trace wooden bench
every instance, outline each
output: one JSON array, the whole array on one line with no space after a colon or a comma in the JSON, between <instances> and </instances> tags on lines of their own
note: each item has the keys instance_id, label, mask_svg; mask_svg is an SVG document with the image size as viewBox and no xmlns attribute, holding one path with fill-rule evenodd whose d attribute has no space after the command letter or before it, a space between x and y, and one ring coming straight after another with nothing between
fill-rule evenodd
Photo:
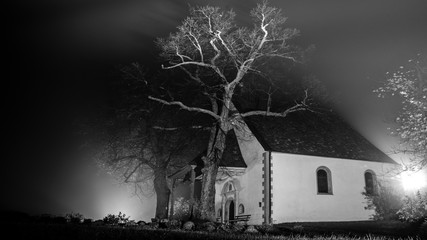
<instances>
[{"instance_id":1,"label":"wooden bench","mask_svg":"<svg viewBox=\"0 0 427 240\"><path fill-rule=\"evenodd\" d=\"M239 216L235 216L233 220L229 220L230 223L237 222L239 222L243 221L245 222L249 221L251 215L237 215Z\"/></svg>"}]
</instances>

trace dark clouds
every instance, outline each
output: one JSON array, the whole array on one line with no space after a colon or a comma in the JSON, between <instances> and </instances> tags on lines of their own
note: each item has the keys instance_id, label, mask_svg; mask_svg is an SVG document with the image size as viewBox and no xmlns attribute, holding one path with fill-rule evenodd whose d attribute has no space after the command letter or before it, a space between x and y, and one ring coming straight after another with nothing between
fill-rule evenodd
<instances>
[{"instance_id":1,"label":"dark clouds","mask_svg":"<svg viewBox=\"0 0 427 240\"><path fill-rule=\"evenodd\" d=\"M95 167L76 153L77 143L70 132L74 117L88 114L104 104L105 81L109 76L105 72L111 64L140 60L151 66L157 56L153 42L156 37L166 37L188 14L188 5L217 5L227 9L232 8L237 12L237 20L242 24L249 23L249 11L258 1L225 0L211 1L190 0L186 1L162 0L151 1L137 0L84 0L66 1L43 0L39 1L17 1L10 9L14 14L6 20L11 32L7 35L6 58L7 75L5 92L7 113L6 133L10 153L2 174L4 190L11 193L8 198L2 200L3 206L25 206L29 209L60 211L74 210L94 214L92 206L114 194L107 187L110 182L104 177L98 178L93 173ZM387 71L392 71L419 52L427 53L426 9L427 1L423 0L400 1L396 0L347 1L339 0L296 0L292 1L270 0L271 5L282 8L288 19L288 24L301 30L301 42L317 45L316 64L319 76L333 91L342 93L342 112L360 130L381 146L386 143L375 134L380 123L379 104L371 93L371 89L379 84Z\"/></svg>"}]
</instances>

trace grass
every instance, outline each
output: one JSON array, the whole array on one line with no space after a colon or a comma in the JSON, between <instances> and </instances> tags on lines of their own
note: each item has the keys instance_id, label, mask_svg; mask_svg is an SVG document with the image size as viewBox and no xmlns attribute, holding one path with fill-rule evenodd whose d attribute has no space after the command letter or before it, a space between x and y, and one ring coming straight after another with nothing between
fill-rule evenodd
<instances>
[{"instance_id":1,"label":"grass","mask_svg":"<svg viewBox=\"0 0 427 240\"><path fill-rule=\"evenodd\" d=\"M47 224L39 223L3 224L11 235L10 239L43 239L48 240L52 239L67 240L84 240L88 239L95 240L114 240L118 239L123 240L161 240L166 239L187 240L235 240L233 239L241 240L245 239L252 240L286 240L309 239L332 240L338 239L349 240L363 239L376 240L380 240L391 239L386 235L382 236L368 235L360 233L354 235L354 231L359 230L360 227L365 227L366 231L375 231L375 226L381 226L385 229L396 227L393 222L387 225L381 224L376 225L371 222L362 222L355 224L346 223L307 223L281 224L277 226L287 235L238 234L234 233L218 232L214 233L198 232L187 232L179 230L155 230L101 226L91 226L68 224ZM295 225L302 225L303 231L301 234L288 230ZM402 237L399 239L415 239L415 237ZM390 229L384 232L392 233L394 230ZM400 237L394 235L394 239Z\"/></svg>"},{"instance_id":2,"label":"grass","mask_svg":"<svg viewBox=\"0 0 427 240\"><path fill-rule=\"evenodd\" d=\"M301 229L304 233L312 235L319 234L325 235L326 234L343 234L354 237L360 236L364 236L368 234L375 235L398 238L400 237L415 236L417 229L412 225L408 223L404 223L399 221L356 221L354 222L315 222L293 223L284 223L276 225L276 227L283 231L295 231L295 229Z\"/></svg>"}]
</instances>

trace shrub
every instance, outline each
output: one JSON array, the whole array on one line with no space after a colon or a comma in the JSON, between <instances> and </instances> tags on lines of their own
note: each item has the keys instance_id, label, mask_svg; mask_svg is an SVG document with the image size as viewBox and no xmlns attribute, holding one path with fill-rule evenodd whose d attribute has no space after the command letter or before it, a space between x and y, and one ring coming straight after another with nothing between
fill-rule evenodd
<instances>
[{"instance_id":1,"label":"shrub","mask_svg":"<svg viewBox=\"0 0 427 240\"><path fill-rule=\"evenodd\" d=\"M405 196L403 200L403 204L399 211L397 212L399 219L405 222L414 223L422 223L426 218L427 220L427 193L423 195L420 191L417 191L416 193L410 196L409 195Z\"/></svg>"},{"instance_id":2,"label":"shrub","mask_svg":"<svg viewBox=\"0 0 427 240\"><path fill-rule=\"evenodd\" d=\"M373 220L397 220L398 218L397 211L401 208L402 204L402 194L391 186L386 186L378 184L377 190L375 194L369 194L366 192L362 193L367 201L367 205L365 209L373 210L376 212L372 216Z\"/></svg>"},{"instance_id":3,"label":"shrub","mask_svg":"<svg viewBox=\"0 0 427 240\"><path fill-rule=\"evenodd\" d=\"M218 227L217 226L217 230L224 232L230 232L231 230L231 225L227 222L223 222L225 223L220 223Z\"/></svg>"},{"instance_id":4,"label":"shrub","mask_svg":"<svg viewBox=\"0 0 427 240\"><path fill-rule=\"evenodd\" d=\"M126 224L129 220L129 215L127 218L126 215L120 212L119 213L118 215L110 214L109 214L105 217L104 217L103 221L105 224L116 225L122 225Z\"/></svg>"},{"instance_id":5,"label":"shrub","mask_svg":"<svg viewBox=\"0 0 427 240\"><path fill-rule=\"evenodd\" d=\"M168 224L168 228L173 229L178 229L180 228L182 224L180 220L175 219L171 219L173 220L170 220Z\"/></svg>"},{"instance_id":6,"label":"shrub","mask_svg":"<svg viewBox=\"0 0 427 240\"><path fill-rule=\"evenodd\" d=\"M292 228L292 230L297 232L301 233L305 230L304 229L303 225L294 225Z\"/></svg>"},{"instance_id":7,"label":"shrub","mask_svg":"<svg viewBox=\"0 0 427 240\"><path fill-rule=\"evenodd\" d=\"M255 227L260 233L264 234L268 234L274 231L274 227L273 224L265 224L265 223L261 225L256 225Z\"/></svg>"},{"instance_id":8,"label":"shrub","mask_svg":"<svg viewBox=\"0 0 427 240\"><path fill-rule=\"evenodd\" d=\"M141 220L137 222L137 225L142 226L146 225L147 223L144 221Z\"/></svg>"},{"instance_id":9,"label":"shrub","mask_svg":"<svg viewBox=\"0 0 427 240\"><path fill-rule=\"evenodd\" d=\"M83 224L89 225L92 224L93 220L94 219L86 218L83 220Z\"/></svg>"},{"instance_id":10,"label":"shrub","mask_svg":"<svg viewBox=\"0 0 427 240\"><path fill-rule=\"evenodd\" d=\"M190 200L179 197L181 198L177 198L174 202L174 210L172 218L174 219L185 220L190 218L191 213L190 204Z\"/></svg>"},{"instance_id":11,"label":"shrub","mask_svg":"<svg viewBox=\"0 0 427 240\"><path fill-rule=\"evenodd\" d=\"M67 222L72 223L81 223L83 220L83 215L79 213L72 213L74 212L66 214L65 218L67 219Z\"/></svg>"},{"instance_id":12,"label":"shrub","mask_svg":"<svg viewBox=\"0 0 427 240\"><path fill-rule=\"evenodd\" d=\"M134 221L136 220L130 220L124 224L126 225L124 226L131 227L135 227L139 225Z\"/></svg>"},{"instance_id":13,"label":"shrub","mask_svg":"<svg viewBox=\"0 0 427 240\"><path fill-rule=\"evenodd\" d=\"M100 226L104 225L104 224L103 220L98 219L98 220L95 221L91 224L95 226Z\"/></svg>"}]
</instances>

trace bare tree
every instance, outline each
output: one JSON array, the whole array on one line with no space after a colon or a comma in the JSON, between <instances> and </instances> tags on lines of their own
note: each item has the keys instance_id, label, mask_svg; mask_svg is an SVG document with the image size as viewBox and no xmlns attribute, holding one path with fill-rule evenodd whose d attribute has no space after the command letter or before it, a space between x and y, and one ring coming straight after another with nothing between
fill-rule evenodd
<instances>
[{"instance_id":1,"label":"bare tree","mask_svg":"<svg viewBox=\"0 0 427 240\"><path fill-rule=\"evenodd\" d=\"M115 85L111 87L116 93L114 98L116 103L111 104L109 116L102 119L103 124L97 125L96 132L99 146L96 157L100 165L107 170L121 182L133 185L136 194L155 193L157 201L155 217L161 219L168 218L168 207L170 191L169 175L187 164L201 152L206 145L208 133L204 127L193 125L191 119L195 115L180 111L178 107L166 107L159 103L146 101L146 95L150 90L146 88L151 80L145 77L145 72L137 63L123 68L124 79L114 81Z\"/></svg>"},{"instance_id":2,"label":"bare tree","mask_svg":"<svg viewBox=\"0 0 427 240\"><path fill-rule=\"evenodd\" d=\"M405 166L410 170L418 170L427 166L427 60L419 54L417 58L409 61L407 66L401 66L400 69L388 75L384 85L373 92L378 92L378 96L383 98L388 95L399 97L401 101L401 108L396 117L394 122L394 126L390 129L392 134L400 139L400 145L394 150L398 153L402 153L410 157L410 163Z\"/></svg>"},{"instance_id":3,"label":"bare tree","mask_svg":"<svg viewBox=\"0 0 427 240\"><path fill-rule=\"evenodd\" d=\"M191 106L184 101L179 101L172 98L149 96L149 99L166 105L177 106L184 110L206 114L212 118L216 124L211 130L207 153L203 160L204 165L202 183L201 210L201 219L214 220L215 216L214 202L215 196L215 183L219 162L222 157L226 144L225 140L227 132L235 126L241 118L257 115L277 117L284 117L293 112L308 109L307 102L307 90L303 95L302 100L293 102L280 111L274 112L270 111L270 101L267 101L266 109L243 112L238 112L233 104L233 98L238 89L245 88L245 76L254 73L260 73L258 67L271 58L277 58L293 64L303 61L303 51L290 45L289 41L299 34L298 30L284 27L286 20L280 9L268 6L267 1L257 5L251 12L254 25L250 28L235 26L235 11L222 11L217 7L206 6L190 8L190 16L186 18L178 28L177 32L164 39L159 39L157 43L161 49L161 55L168 63L161 68L169 70L174 69L180 70L186 74L193 84L197 85L200 94L206 97L207 105Z\"/></svg>"}]
</instances>

